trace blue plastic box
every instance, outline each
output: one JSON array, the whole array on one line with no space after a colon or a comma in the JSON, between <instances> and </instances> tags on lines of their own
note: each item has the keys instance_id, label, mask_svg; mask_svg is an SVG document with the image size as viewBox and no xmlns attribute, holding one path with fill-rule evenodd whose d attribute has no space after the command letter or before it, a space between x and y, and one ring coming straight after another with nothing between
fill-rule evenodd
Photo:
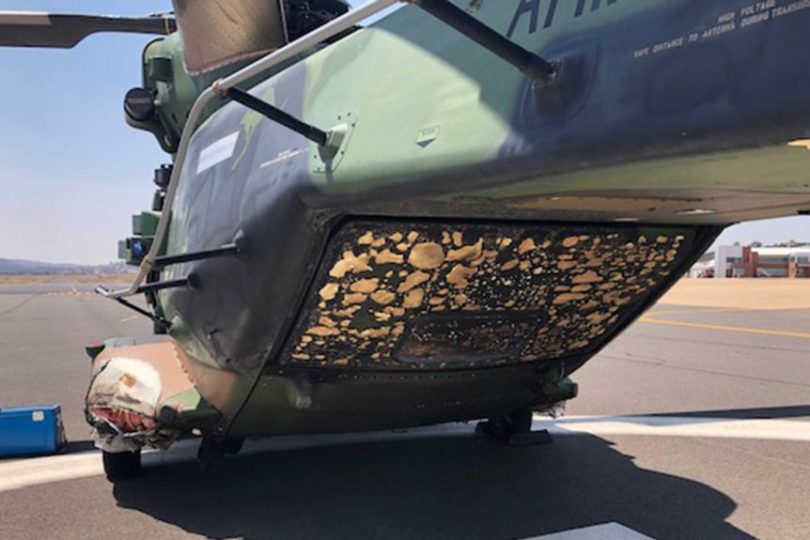
<instances>
[{"instance_id":1,"label":"blue plastic box","mask_svg":"<svg viewBox=\"0 0 810 540\"><path fill-rule=\"evenodd\" d=\"M0 408L0 457L20 455L46 454L56 452L65 443L64 430L61 417L61 409L59 405L43 405L34 407Z\"/></svg>"}]
</instances>

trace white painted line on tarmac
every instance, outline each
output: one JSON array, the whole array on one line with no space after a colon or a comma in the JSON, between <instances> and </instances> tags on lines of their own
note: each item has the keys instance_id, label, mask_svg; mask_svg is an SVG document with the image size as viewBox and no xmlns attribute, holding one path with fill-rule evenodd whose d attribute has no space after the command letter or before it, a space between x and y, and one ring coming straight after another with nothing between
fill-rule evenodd
<instances>
[{"instance_id":1,"label":"white painted line on tarmac","mask_svg":"<svg viewBox=\"0 0 810 540\"><path fill-rule=\"evenodd\" d=\"M591 435L596 436L647 436L725 438L810 442L810 422L770 419L742 419L656 416L630 416L622 417L580 416L555 419L535 419L533 426L535 430L546 429L555 436ZM31 458L0 462L0 492L55 482L103 475L100 451L87 451L74 454ZM449 424L403 431L296 436L287 436L247 441L241 454L245 455L317 447L442 437L470 436L474 423L464 424ZM142 457L146 468L195 461L199 439L178 441L169 451L146 451Z\"/></svg>"},{"instance_id":2,"label":"white painted line on tarmac","mask_svg":"<svg viewBox=\"0 0 810 540\"><path fill-rule=\"evenodd\" d=\"M624 435L683 437L725 438L810 442L810 421L781 420L777 419L741 419L661 416L593 417L564 417L556 420L535 420L534 429L546 429L555 434L576 433L600 436L605 435L620 436Z\"/></svg>"},{"instance_id":3,"label":"white painted line on tarmac","mask_svg":"<svg viewBox=\"0 0 810 540\"><path fill-rule=\"evenodd\" d=\"M88 477L103 474L101 459L99 452L84 452L70 455L23 459L6 463L0 463L0 492L43 484Z\"/></svg>"},{"instance_id":4,"label":"white painted line on tarmac","mask_svg":"<svg viewBox=\"0 0 810 540\"><path fill-rule=\"evenodd\" d=\"M28 458L4 462L0 461L0 492L55 482L84 478L104 474L100 450L92 450L71 454ZM143 457L144 467L151 467L193 461L196 457L199 440L184 440L177 443L169 450L164 452L153 450L145 451Z\"/></svg>"},{"instance_id":5,"label":"white painted line on tarmac","mask_svg":"<svg viewBox=\"0 0 810 540\"><path fill-rule=\"evenodd\" d=\"M619 524L615 522L603 524L582 528L574 529L557 533L535 537L525 540L652 540L651 538Z\"/></svg>"}]
</instances>

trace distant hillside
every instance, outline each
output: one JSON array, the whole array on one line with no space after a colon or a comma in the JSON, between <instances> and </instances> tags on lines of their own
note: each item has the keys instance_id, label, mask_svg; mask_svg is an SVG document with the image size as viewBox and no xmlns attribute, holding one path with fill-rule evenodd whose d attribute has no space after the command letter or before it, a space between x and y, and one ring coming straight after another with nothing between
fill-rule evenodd
<instances>
[{"instance_id":1,"label":"distant hillside","mask_svg":"<svg viewBox=\"0 0 810 540\"><path fill-rule=\"evenodd\" d=\"M46 275L85 274L89 275L108 274L119 274L132 272L133 268L121 262L115 262L102 265L81 265L61 263L48 263L44 262L14 259L8 259L0 258L0 275Z\"/></svg>"}]
</instances>

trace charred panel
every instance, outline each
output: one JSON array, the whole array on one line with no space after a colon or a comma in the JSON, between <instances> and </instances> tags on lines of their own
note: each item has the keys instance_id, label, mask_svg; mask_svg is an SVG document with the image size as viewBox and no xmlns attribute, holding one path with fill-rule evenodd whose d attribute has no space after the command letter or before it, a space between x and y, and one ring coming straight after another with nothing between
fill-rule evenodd
<instances>
[{"instance_id":1,"label":"charred panel","mask_svg":"<svg viewBox=\"0 0 810 540\"><path fill-rule=\"evenodd\" d=\"M356 221L345 224L332 238L311 292L280 362L297 366L375 369L461 369L536 361L586 353L599 347L607 337L643 306L693 252L694 232L685 228L660 227L455 223L407 223L392 221Z\"/></svg>"}]
</instances>

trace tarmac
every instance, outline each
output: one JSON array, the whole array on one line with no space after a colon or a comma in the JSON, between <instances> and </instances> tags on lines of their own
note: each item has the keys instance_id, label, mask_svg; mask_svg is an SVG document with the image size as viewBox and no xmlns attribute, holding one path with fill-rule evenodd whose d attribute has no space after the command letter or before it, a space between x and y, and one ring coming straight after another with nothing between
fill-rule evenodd
<instances>
[{"instance_id":1,"label":"tarmac","mask_svg":"<svg viewBox=\"0 0 810 540\"><path fill-rule=\"evenodd\" d=\"M98 338L150 332L150 321L112 302L93 295L90 284L0 284L0 406L61 402L70 447L62 454L48 457L0 460L0 538L472 538L807 538L810 530L810 421L810 286L783 280L726 283L685 281L575 375L581 391L560 419L536 418L536 429L550 429L554 443L522 448L505 447L476 437L471 423L404 432L280 438L248 443L245 453L206 473L194 461L194 441L183 442L166 454L147 454L145 477L112 487L102 476L99 452L93 450L81 410L90 367L83 345Z\"/></svg>"}]
</instances>

